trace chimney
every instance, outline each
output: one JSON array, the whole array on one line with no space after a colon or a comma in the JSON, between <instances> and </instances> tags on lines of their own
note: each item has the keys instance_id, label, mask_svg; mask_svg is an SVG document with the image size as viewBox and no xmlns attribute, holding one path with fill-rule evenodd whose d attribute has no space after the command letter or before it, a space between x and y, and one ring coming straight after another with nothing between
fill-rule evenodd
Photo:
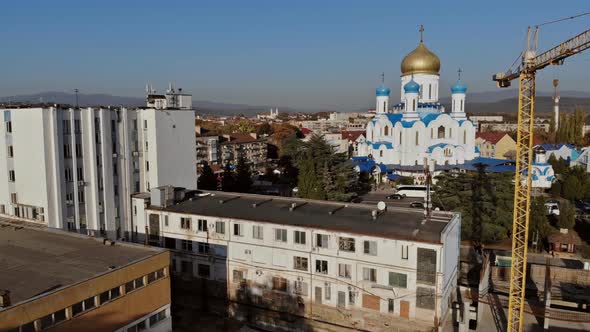
<instances>
[{"instance_id":1,"label":"chimney","mask_svg":"<svg viewBox=\"0 0 590 332\"><path fill-rule=\"evenodd\" d=\"M11 306L10 295L10 291L6 290L0 290L0 308L6 308L10 306Z\"/></svg>"}]
</instances>

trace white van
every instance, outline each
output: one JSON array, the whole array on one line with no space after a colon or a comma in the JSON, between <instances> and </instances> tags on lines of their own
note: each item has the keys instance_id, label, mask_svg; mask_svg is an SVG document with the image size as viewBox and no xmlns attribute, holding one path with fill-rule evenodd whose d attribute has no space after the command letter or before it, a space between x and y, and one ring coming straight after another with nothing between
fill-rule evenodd
<instances>
[{"instance_id":1,"label":"white van","mask_svg":"<svg viewBox=\"0 0 590 332\"><path fill-rule=\"evenodd\" d=\"M547 202L549 203L545 203L546 211L546 215L552 215L559 216L560 214L559 206L557 202Z\"/></svg>"}]
</instances>

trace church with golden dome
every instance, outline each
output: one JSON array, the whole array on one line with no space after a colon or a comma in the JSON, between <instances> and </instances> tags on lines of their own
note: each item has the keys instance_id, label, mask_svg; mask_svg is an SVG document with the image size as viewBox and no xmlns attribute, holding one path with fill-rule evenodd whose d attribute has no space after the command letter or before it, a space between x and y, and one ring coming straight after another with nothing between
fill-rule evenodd
<instances>
[{"instance_id":1,"label":"church with golden dome","mask_svg":"<svg viewBox=\"0 0 590 332\"><path fill-rule=\"evenodd\" d=\"M463 164L479 156L475 143L475 128L472 122L467 119L465 111L465 102L467 87L459 78L451 88L451 103L449 111L439 102L439 85L441 62L438 56L425 45L421 28L419 45L401 61L401 99L399 103L390 104L390 89L382 83L376 90L376 116L366 127L365 141L359 144L358 156L366 158L383 170L387 169L389 173L393 172L405 176L409 172L423 169L425 160L431 165L438 165L437 169Z\"/></svg>"}]
</instances>

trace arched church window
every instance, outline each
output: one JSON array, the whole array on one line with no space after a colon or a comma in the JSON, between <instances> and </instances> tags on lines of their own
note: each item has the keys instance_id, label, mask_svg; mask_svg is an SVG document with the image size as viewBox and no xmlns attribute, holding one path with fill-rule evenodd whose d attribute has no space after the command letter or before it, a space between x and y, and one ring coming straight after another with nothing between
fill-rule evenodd
<instances>
[{"instance_id":1,"label":"arched church window","mask_svg":"<svg viewBox=\"0 0 590 332\"><path fill-rule=\"evenodd\" d=\"M384 128L384 136L388 136L389 134L389 127L386 125Z\"/></svg>"},{"instance_id":2,"label":"arched church window","mask_svg":"<svg viewBox=\"0 0 590 332\"><path fill-rule=\"evenodd\" d=\"M416 111L416 101L414 98L412 105L412 110L415 111Z\"/></svg>"},{"instance_id":3,"label":"arched church window","mask_svg":"<svg viewBox=\"0 0 590 332\"><path fill-rule=\"evenodd\" d=\"M449 138L452 138L452 128L449 128Z\"/></svg>"},{"instance_id":4,"label":"arched church window","mask_svg":"<svg viewBox=\"0 0 590 332\"><path fill-rule=\"evenodd\" d=\"M461 100L460 103L460 111L463 112L463 100Z\"/></svg>"},{"instance_id":5,"label":"arched church window","mask_svg":"<svg viewBox=\"0 0 590 332\"><path fill-rule=\"evenodd\" d=\"M463 144L466 144L467 133L465 129L463 132Z\"/></svg>"},{"instance_id":6,"label":"arched church window","mask_svg":"<svg viewBox=\"0 0 590 332\"><path fill-rule=\"evenodd\" d=\"M383 152L381 149L379 153L380 157L383 157Z\"/></svg>"},{"instance_id":7,"label":"arched church window","mask_svg":"<svg viewBox=\"0 0 590 332\"><path fill-rule=\"evenodd\" d=\"M431 138L434 138L434 128L431 128Z\"/></svg>"},{"instance_id":8,"label":"arched church window","mask_svg":"<svg viewBox=\"0 0 590 332\"><path fill-rule=\"evenodd\" d=\"M402 142L402 133L400 130L399 137L399 143L401 146Z\"/></svg>"},{"instance_id":9,"label":"arched church window","mask_svg":"<svg viewBox=\"0 0 590 332\"><path fill-rule=\"evenodd\" d=\"M452 100L452 111L455 111L455 100Z\"/></svg>"},{"instance_id":10,"label":"arched church window","mask_svg":"<svg viewBox=\"0 0 590 332\"><path fill-rule=\"evenodd\" d=\"M431 99L432 97L431 98L432 94L432 86L430 83L428 86L428 98Z\"/></svg>"},{"instance_id":11,"label":"arched church window","mask_svg":"<svg viewBox=\"0 0 590 332\"><path fill-rule=\"evenodd\" d=\"M419 133L420 132L416 131L415 136L415 145L418 146L419 144Z\"/></svg>"},{"instance_id":12,"label":"arched church window","mask_svg":"<svg viewBox=\"0 0 590 332\"><path fill-rule=\"evenodd\" d=\"M387 112L387 105L385 100L383 103L383 111L386 112Z\"/></svg>"},{"instance_id":13,"label":"arched church window","mask_svg":"<svg viewBox=\"0 0 590 332\"><path fill-rule=\"evenodd\" d=\"M438 136L436 137L440 138L438 139L445 138L445 130L444 125L443 127L442 125L438 127Z\"/></svg>"}]
</instances>

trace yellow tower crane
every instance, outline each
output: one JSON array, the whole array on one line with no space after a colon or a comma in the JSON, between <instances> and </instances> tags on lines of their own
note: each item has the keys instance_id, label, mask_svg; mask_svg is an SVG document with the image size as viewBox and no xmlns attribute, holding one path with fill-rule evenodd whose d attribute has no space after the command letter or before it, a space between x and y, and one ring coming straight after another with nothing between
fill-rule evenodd
<instances>
[{"instance_id":1,"label":"yellow tower crane","mask_svg":"<svg viewBox=\"0 0 590 332\"><path fill-rule=\"evenodd\" d=\"M492 79L502 88L509 87L512 80L519 78L518 126L517 130L515 184L514 206L512 240L512 261L509 299L508 332L522 331L523 312L526 280L527 249L531 184L531 164L533 156L533 124L535 97L535 76L537 71L551 65L562 65L565 59L590 48L590 30L587 30L576 36L542 53L537 56L537 46L539 26L528 29L526 50L521 54L519 66L514 70L510 69L506 72L495 74Z\"/></svg>"}]
</instances>

